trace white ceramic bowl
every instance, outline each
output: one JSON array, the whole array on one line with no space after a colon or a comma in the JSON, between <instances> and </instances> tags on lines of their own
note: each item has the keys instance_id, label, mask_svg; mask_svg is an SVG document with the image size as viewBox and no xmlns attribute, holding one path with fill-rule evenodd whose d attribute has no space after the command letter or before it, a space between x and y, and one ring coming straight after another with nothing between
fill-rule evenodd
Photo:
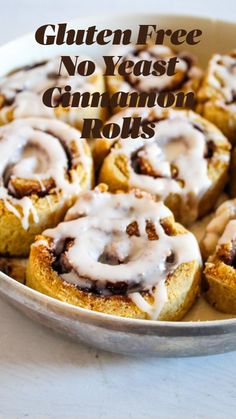
<instances>
[{"instance_id":1,"label":"white ceramic bowl","mask_svg":"<svg viewBox=\"0 0 236 419\"><path fill-rule=\"evenodd\" d=\"M185 356L211 354L234 350L236 349L236 319L224 319L219 320L220 314L205 315L205 318L211 318L215 320L205 321L162 322L126 319L94 312L69 305L48 297L30 289L4 274L0 272L0 294L29 317L55 330L103 349L110 351L134 354L168 356ZM204 66L212 53L217 52L226 52L236 47L236 23L232 23L197 17L170 15L148 14L144 15L135 15L109 16L78 19L71 24L71 28L85 28L96 24L99 29L108 28L131 28L135 35L139 24L155 24L160 28L169 28L173 29L184 28L190 30L194 28L200 28L203 33L201 43L193 47L183 47L199 56L200 65ZM108 47L88 46L75 47L43 46L38 45L34 39L34 34L30 34L0 47L0 76L18 67L62 53L79 55L84 54L94 57L98 62L100 57L108 52ZM202 318L195 309L195 314L192 318Z\"/></svg>"}]
</instances>

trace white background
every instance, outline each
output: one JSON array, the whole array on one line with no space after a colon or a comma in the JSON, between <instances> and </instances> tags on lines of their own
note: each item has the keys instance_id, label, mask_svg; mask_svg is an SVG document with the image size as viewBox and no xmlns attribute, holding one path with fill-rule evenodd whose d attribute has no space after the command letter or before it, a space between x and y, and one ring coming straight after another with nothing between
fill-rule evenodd
<instances>
[{"instance_id":1,"label":"white background","mask_svg":"<svg viewBox=\"0 0 236 419\"><path fill-rule=\"evenodd\" d=\"M0 419L33 418L122 419L224 419L236 419L236 353L207 357L183 359L153 359L132 358L100 352L58 336L29 320L0 300ZM67 21L78 16L93 15L113 12L154 11L203 15L236 21L236 0L199 0L194 2L177 0L118 0L43 0L39 1L27 0L0 0L0 44L34 29L41 24Z\"/></svg>"}]
</instances>

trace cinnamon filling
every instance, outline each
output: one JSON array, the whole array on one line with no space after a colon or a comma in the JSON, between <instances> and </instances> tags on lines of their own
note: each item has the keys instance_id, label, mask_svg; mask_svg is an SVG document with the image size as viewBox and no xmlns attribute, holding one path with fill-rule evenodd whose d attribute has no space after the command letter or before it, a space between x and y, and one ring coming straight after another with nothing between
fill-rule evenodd
<instances>
[{"instance_id":1,"label":"cinnamon filling","mask_svg":"<svg viewBox=\"0 0 236 419\"><path fill-rule=\"evenodd\" d=\"M127 226L126 231L126 232L130 237L134 236L139 237L140 235L140 234L137 222L135 221L131 223Z\"/></svg>"},{"instance_id":2,"label":"cinnamon filling","mask_svg":"<svg viewBox=\"0 0 236 419\"><path fill-rule=\"evenodd\" d=\"M231 105L235 105L236 99L236 55L234 50L233 52L227 55L221 55L217 54L212 57L210 64L209 73L207 77L207 82L212 89L216 90L217 96L218 97L217 101L223 101L224 105L230 106ZM210 100L206 96L205 101Z\"/></svg>"},{"instance_id":3,"label":"cinnamon filling","mask_svg":"<svg viewBox=\"0 0 236 419\"><path fill-rule=\"evenodd\" d=\"M59 141L66 155L68 163L67 168L69 172L75 166L74 161L76 157L79 157L79 152L77 148L75 142L74 145L72 141L70 144L70 149L63 139L57 136L58 137L55 137L54 132L49 129L48 129L45 131L44 132L54 137Z\"/></svg>"},{"instance_id":4,"label":"cinnamon filling","mask_svg":"<svg viewBox=\"0 0 236 419\"><path fill-rule=\"evenodd\" d=\"M9 106L13 105L15 98L15 96L9 97L5 97L4 95L0 94L0 109L4 107L5 106Z\"/></svg>"}]
</instances>

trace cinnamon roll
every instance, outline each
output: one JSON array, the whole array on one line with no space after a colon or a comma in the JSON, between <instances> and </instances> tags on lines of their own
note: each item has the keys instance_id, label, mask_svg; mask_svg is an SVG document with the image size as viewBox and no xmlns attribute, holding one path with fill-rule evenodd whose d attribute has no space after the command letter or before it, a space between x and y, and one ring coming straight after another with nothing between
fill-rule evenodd
<instances>
[{"instance_id":1,"label":"cinnamon roll","mask_svg":"<svg viewBox=\"0 0 236 419\"><path fill-rule=\"evenodd\" d=\"M226 55L214 54L209 63L207 69L197 96L198 102L197 111L203 115L207 119L215 124L226 136L234 145L236 142L236 50Z\"/></svg>"},{"instance_id":2,"label":"cinnamon roll","mask_svg":"<svg viewBox=\"0 0 236 419\"><path fill-rule=\"evenodd\" d=\"M57 89L53 95L53 102L59 106L51 108L44 105L42 99L43 94L47 89L55 87L63 88L67 85L71 86L72 90L76 90L82 93L87 92L91 93L96 92L104 92L105 89L102 71L96 64L96 71L90 76L84 77L77 74L75 77L69 77L65 67L61 65L61 75L58 76L60 61L58 56L47 61L37 62L14 71L0 79L0 125L10 122L15 119L29 117L36 117L58 118L81 130L84 118L97 118L104 119L106 115L104 109L98 106L93 108L88 107L84 108L80 107L75 108L71 107L60 107L60 94ZM86 59L83 57L79 57L79 61Z\"/></svg>"},{"instance_id":3,"label":"cinnamon roll","mask_svg":"<svg viewBox=\"0 0 236 419\"><path fill-rule=\"evenodd\" d=\"M27 271L27 285L43 293L62 301L88 309L119 316L146 319L177 320L181 318L192 304L198 292L201 267L201 259L198 245L194 236L174 221L171 211L161 202L156 202L147 194L137 192L111 194L100 188L93 191L82 192L75 205L68 212L64 221L55 228L47 230L37 238L31 249Z\"/></svg>"},{"instance_id":4,"label":"cinnamon roll","mask_svg":"<svg viewBox=\"0 0 236 419\"><path fill-rule=\"evenodd\" d=\"M225 202L217 211L215 216L207 228L206 235L203 241L204 248L210 255L205 265L204 276L204 284L205 297L214 307L220 311L232 314L236 314L236 200Z\"/></svg>"},{"instance_id":5,"label":"cinnamon roll","mask_svg":"<svg viewBox=\"0 0 236 419\"><path fill-rule=\"evenodd\" d=\"M27 255L31 244L36 234L41 233L45 228L55 226L63 217L68 207L72 205L80 190L91 187L93 179L93 165L89 147L86 142L80 138L80 132L57 119L25 118L0 127L0 206L0 254L22 256Z\"/></svg>"},{"instance_id":6,"label":"cinnamon roll","mask_svg":"<svg viewBox=\"0 0 236 419\"><path fill-rule=\"evenodd\" d=\"M177 220L188 225L211 210L226 183L230 156L230 145L227 140L217 128L192 111L163 110L155 107L152 111L145 109L140 112L134 109L128 110L115 116L111 120L119 124L126 116L142 116L143 120L155 123L155 135L149 139L122 139L118 138L114 140L98 139L95 145L95 156L98 162L103 162L100 172L100 181L108 184L111 191L139 188L152 194L158 199L164 200L166 205L172 210Z\"/></svg>"},{"instance_id":7,"label":"cinnamon roll","mask_svg":"<svg viewBox=\"0 0 236 419\"><path fill-rule=\"evenodd\" d=\"M128 93L132 92L145 93L149 94L151 93L174 92L176 93L181 91L185 93L197 91L202 75L202 70L198 67L196 58L191 54L187 52L177 52L166 46L160 45L150 45L142 47L137 46L125 47L118 47L113 50L111 55L118 57L122 56L121 62L124 61L132 62L136 64L142 60L144 60L153 64L159 60L162 64L174 57L178 58L175 68L175 75L169 76L165 73L161 75L157 75L158 71L152 69L150 75L135 75L133 70L126 76L120 75L116 68L114 76L106 76L107 87L111 95L112 95L119 91ZM113 113L119 112L121 108L117 107L112 109Z\"/></svg>"}]
</instances>

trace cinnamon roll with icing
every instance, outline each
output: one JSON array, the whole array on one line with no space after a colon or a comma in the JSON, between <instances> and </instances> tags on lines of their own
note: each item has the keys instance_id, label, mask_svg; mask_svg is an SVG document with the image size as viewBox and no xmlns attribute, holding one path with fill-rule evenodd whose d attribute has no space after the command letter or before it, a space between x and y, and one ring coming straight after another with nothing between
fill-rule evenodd
<instances>
[{"instance_id":1,"label":"cinnamon roll with icing","mask_svg":"<svg viewBox=\"0 0 236 419\"><path fill-rule=\"evenodd\" d=\"M104 187L100 186L94 191L81 192L75 206L69 210L64 221L55 228L47 230L37 238L31 249L27 272L27 285L43 293L62 301L88 309L118 316L147 319L176 320L180 319L192 304L198 292L201 267L201 258L197 242L194 236L174 221L171 211L161 202L156 202L147 194L137 192L109 194Z\"/></svg>"},{"instance_id":2,"label":"cinnamon roll with icing","mask_svg":"<svg viewBox=\"0 0 236 419\"><path fill-rule=\"evenodd\" d=\"M95 92L99 92L103 93L105 89L102 71L98 65L96 65L96 70L91 76L83 77L78 74L74 77L69 77L65 67L61 65L61 75L58 76L60 61L58 56L47 61L37 62L14 71L0 79L0 125L10 122L15 119L29 117L36 117L58 118L81 130L84 118L98 118L103 119L106 117L105 110L100 107L75 108L71 107L63 108L61 105L54 108L50 108L44 105L42 99L43 94L47 89L55 87L63 88L67 85L71 86L72 90L78 91L82 93L87 92L91 93ZM53 95L53 101L59 104L60 94L57 89ZM78 62L85 59L81 55Z\"/></svg>"},{"instance_id":3,"label":"cinnamon roll with icing","mask_svg":"<svg viewBox=\"0 0 236 419\"><path fill-rule=\"evenodd\" d=\"M227 140L217 128L193 112L185 110L162 110L158 107L151 110L144 109L140 111L133 109L117 114L110 120L119 124L127 116L141 116L145 120L152 121L155 125L155 136L149 139L124 139L116 138L115 140L97 139L94 152L97 162L103 162L99 177L100 181L108 184L111 191L122 190L126 191L133 188L138 188L154 195L157 199L164 200L165 204L172 210L177 220L185 224L189 224L210 211L224 187L226 182L230 156L230 145Z\"/></svg>"},{"instance_id":4,"label":"cinnamon roll with icing","mask_svg":"<svg viewBox=\"0 0 236 419\"><path fill-rule=\"evenodd\" d=\"M154 92L158 93L167 92L172 92L176 93L180 91L185 93L197 91L202 75L202 70L198 67L196 58L191 54L187 52L177 52L166 46L160 45L150 45L142 47L134 46L128 47L126 46L114 48L111 55L118 56L116 57L122 56L122 61L131 61L135 64L141 60L151 61L153 63L158 60L168 62L168 60L176 56L178 60L175 67L175 75L169 76L165 73L161 75L157 75L151 74L147 76L143 75L136 75L132 72L126 76L120 75L116 70L114 76L106 76L106 81L110 95L120 91L128 93L136 91L140 93L149 93ZM122 109L118 107L113 109L113 112L118 112Z\"/></svg>"},{"instance_id":5,"label":"cinnamon roll with icing","mask_svg":"<svg viewBox=\"0 0 236 419\"><path fill-rule=\"evenodd\" d=\"M88 143L80 138L80 133L75 129L56 119L27 118L17 120L0 128L0 177L1 181L0 188L0 255L23 256L28 254L30 246L34 239L35 235L41 233L45 228L54 226L62 220L68 207L72 205L80 190L90 188L93 181L93 164Z\"/></svg>"},{"instance_id":6,"label":"cinnamon roll with icing","mask_svg":"<svg viewBox=\"0 0 236 419\"><path fill-rule=\"evenodd\" d=\"M232 314L236 314L236 199L224 202L217 210L215 215L207 227L205 236L201 245L206 256L209 256L205 265L204 276L204 290L206 299L218 310Z\"/></svg>"},{"instance_id":7,"label":"cinnamon roll with icing","mask_svg":"<svg viewBox=\"0 0 236 419\"><path fill-rule=\"evenodd\" d=\"M230 53L221 55L217 54L213 55L210 61L197 96L198 102L197 111L203 115L207 119L215 124L234 145L236 142L236 49Z\"/></svg>"}]
</instances>

